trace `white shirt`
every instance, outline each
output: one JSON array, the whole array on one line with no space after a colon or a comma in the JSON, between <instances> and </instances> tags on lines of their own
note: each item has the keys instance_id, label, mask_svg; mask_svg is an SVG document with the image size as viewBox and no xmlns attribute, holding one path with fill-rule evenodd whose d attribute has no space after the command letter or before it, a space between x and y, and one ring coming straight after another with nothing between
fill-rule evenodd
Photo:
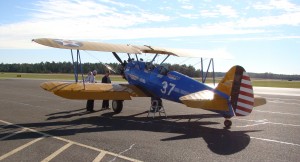
<instances>
[{"instance_id":1,"label":"white shirt","mask_svg":"<svg viewBox=\"0 0 300 162\"><path fill-rule=\"evenodd\" d=\"M85 82L90 83L95 83L96 82L95 77L94 75L89 75L85 78Z\"/></svg>"}]
</instances>

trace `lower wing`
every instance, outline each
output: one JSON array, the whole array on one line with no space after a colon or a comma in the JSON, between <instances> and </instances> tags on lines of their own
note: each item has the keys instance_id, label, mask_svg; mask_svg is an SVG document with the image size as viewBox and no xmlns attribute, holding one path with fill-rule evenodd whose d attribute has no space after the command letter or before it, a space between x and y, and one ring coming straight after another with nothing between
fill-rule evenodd
<instances>
[{"instance_id":1,"label":"lower wing","mask_svg":"<svg viewBox=\"0 0 300 162\"><path fill-rule=\"evenodd\" d=\"M59 82L46 82L41 84L41 88L43 88L43 89L51 92L58 96L69 99L77 99L86 100L90 99L97 100L131 100L131 97L150 97L151 95L147 93L140 88L136 86L127 84L116 84L94 83L87 83L85 84L81 83Z\"/></svg>"}]
</instances>

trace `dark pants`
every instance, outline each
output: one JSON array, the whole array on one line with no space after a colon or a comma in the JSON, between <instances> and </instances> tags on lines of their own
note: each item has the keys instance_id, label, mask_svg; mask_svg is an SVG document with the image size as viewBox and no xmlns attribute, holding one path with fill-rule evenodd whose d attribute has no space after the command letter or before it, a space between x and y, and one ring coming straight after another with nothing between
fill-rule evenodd
<instances>
[{"instance_id":1,"label":"dark pants","mask_svg":"<svg viewBox=\"0 0 300 162\"><path fill-rule=\"evenodd\" d=\"M102 104L102 108L109 108L109 100L103 100Z\"/></svg>"},{"instance_id":2,"label":"dark pants","mask_svg":"<svg viewBox=\"0 0 300 162\"><path fill-rule=\"evenodd\" d=\"M90 112L94 111L94 100L87 100L86 108L88 112L89 110Z\"/></svg>"}]
</instances>

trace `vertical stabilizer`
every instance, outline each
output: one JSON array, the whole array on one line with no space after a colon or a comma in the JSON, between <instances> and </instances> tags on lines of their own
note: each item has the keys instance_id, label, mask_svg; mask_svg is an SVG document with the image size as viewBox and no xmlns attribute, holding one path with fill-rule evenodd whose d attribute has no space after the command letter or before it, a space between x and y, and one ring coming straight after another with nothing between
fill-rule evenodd
<instances>
[{"instance_id":1,"label":"vertical stabilizer","mask_svg":"<svg viewBox=\"0 0 300 162\"><path fill-rule=\"evenodd\" d=\"M245 116L249 115L252 111L254 103L254 97L252 84L249 76L246 72L243 67L239 66L234 66L228 71L222 80L221 80L216 89L231 96L230 102L236 116Z\"/></svg>"}]
</instances>

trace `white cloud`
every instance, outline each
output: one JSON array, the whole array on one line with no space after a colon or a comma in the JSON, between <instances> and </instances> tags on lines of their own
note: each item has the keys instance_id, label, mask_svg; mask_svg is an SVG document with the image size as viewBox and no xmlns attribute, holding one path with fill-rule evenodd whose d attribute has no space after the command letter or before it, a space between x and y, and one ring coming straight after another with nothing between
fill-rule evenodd
<instances>
[{"instance_id":1,"label":"white cloud","mask_svg":"<svg viewBox=\"0 0 300 162\"><path fill-rule=\"evenodd\" d=\"M209 23L196 23L199 19L199 15L191 13L180 15L183 17L195 20L196 25L186 24L181 24L176 27L168 24L170 20L174 19L164 14L156 13L144 10L134 5L105 0L101 0L102 3L97 3L93 1L82 1L53 0L49 1L41 1L37 3L37 8L32 11L32 18L22 22L9 24L0 25L0 48L38 48L35 44L30 42L31 39L44 37L70 39L89 40L129 39L150 38L175 38L189 36L197 37L201 36L236 35L255 34L268 32L268 28L264 27L285 25L294 26L300 25L300 12L287 13L276 16L267 16L239 19L234 19L228 22L224 21ZM236 17L237 13L232 7L228 6L217 5L214 11L205 10L201 11L203 15L210 17L222 15L228 17ZM161 22L161 26L155 25ZM107 4L112 4L112 6L106 5Z\"/></svg>"},{"instance_id":2,"label":"white cloud","mask_svg":"<svg viewBox=\"0 0 300 162\"><path fill-rule=\"evenodd\" d=\"M236 11L230 6L221 5L217 5L214 9L210 10L202 10L200 11L200 15L204 17L222 17L224 16L230 18L234 18L238 17L238 15Z\"/></svg>"},{"instance_id":3,"label":"white cloud","mask_svg":"<svg viewBox=\"0 0 300 162\"><path fill-rule=\"evenodd\" d=\"M258 2L253 5L254 8L260 10L273 10L275 9L287 11L293 11L298 10L299 12L299 6L296 6L298 5L292 3L287 0L271 0L267 3Z\"/></svg>"},{"instance_id":4,"label":"white cloud","mask_svg":"<svg viewBox=\"0 0 300 162\"><path fill-rule=\"evenodd\" d=\"M180 3L186 4L191 2L189 1L191 0L176 0Z\"/></svg>"},{"instance_id":5,"label":"white cloud","mask_svg":"<svg viewBox=\"0 0 300 162\"><path fill-rule=\"evenodd\" d=\"M111 3L112 4L117 4L117 6L130 7L125 10L119 11L118 9L113 7L91 1L75 1L75 2L64 0L52 0L50 1L41 1L36 4L38 8L32 15L35 21L51 20L62 20L64 21L68 19L77 22L83 20L83 23L100 22L101 22L101 26L114 27L125 27L143 23L154 22L165 21L169 20L169 16L153 13L147 12L140 9L136 6L132 5L103 0L102 1Z\"/></svg>"},{"instance_id":6,"label":"white cloud","mask_svg":"<svg viewBox=\"0 0 300 162\"><path fill-rule=\"evenodd\" d=\"M255 37L244 37L230 38L226 38L213 40L213 41L220 42L237 41L265 41L265 40L272 41L287 39L300 39L300 36L259 36Z\"/></svg>"},{"instance_id":7,"label":"white cloud","mask_svg":"<svg viewBox=\"0 0 300 162\"><path fill-rule=\"evenodd\" d=\"M254 18L242 19L237 22L236 25L243 28L253 28L264 27L277 26L285 25L296 26L300 25L300 12L297 12L293 13L288 13L277 16L267 16Z\"/></svg>"},{"instance_id":8,"label":"white cloud","mask_svg":"<svg viewBox=\"0 0 300 162\"><path fill-rule=\"evenodd\" d=\"M178 0L179 3L183 5L180 7L187 10L191 10L195 8L194 7L191 3L190 0Z\"/></svg>"},{"instance_id":9,"label":"white cloud","mask_svg":"<svg viewBox=\"0 0 300 162\"><path fill-rule=\"evenodd\" d=\"M191 5L183 5L181 8L189 10L193 9L195 8Z\"/></svg>"},{"instance_id":10,"label":"white cloud","mask_svg":"<svg viewBox=\"0 0 300 162\"><path fill-rule=\"evenodd\" d=\"M220 14L219 13L215 11L207 10L201 10L200 13L201 16L204 17L210 17L208 18L216 17Z\"/></svg>"},{"instance_id":11,"label":"white cloud","mask_svg":"<svg viewBox=\"0 0 300 162\"><path fill-rule=\"evenodd\" d=\"M236 17L238 17L237 12L230 6L217 5L218 13L219 11L220 15L226 16L231 18Z\"/></svg>"},{"instance_id":12,"label":"white cloud","mask_svg":"<svg viewBox=\"0 0 300 162\"><path fill-rule=\"evenodd\" d=\"M199 17L199 15L195 14L181 14L180 16L184 18L193 19L198 19Z\"/></svg>"}]
</instances>

